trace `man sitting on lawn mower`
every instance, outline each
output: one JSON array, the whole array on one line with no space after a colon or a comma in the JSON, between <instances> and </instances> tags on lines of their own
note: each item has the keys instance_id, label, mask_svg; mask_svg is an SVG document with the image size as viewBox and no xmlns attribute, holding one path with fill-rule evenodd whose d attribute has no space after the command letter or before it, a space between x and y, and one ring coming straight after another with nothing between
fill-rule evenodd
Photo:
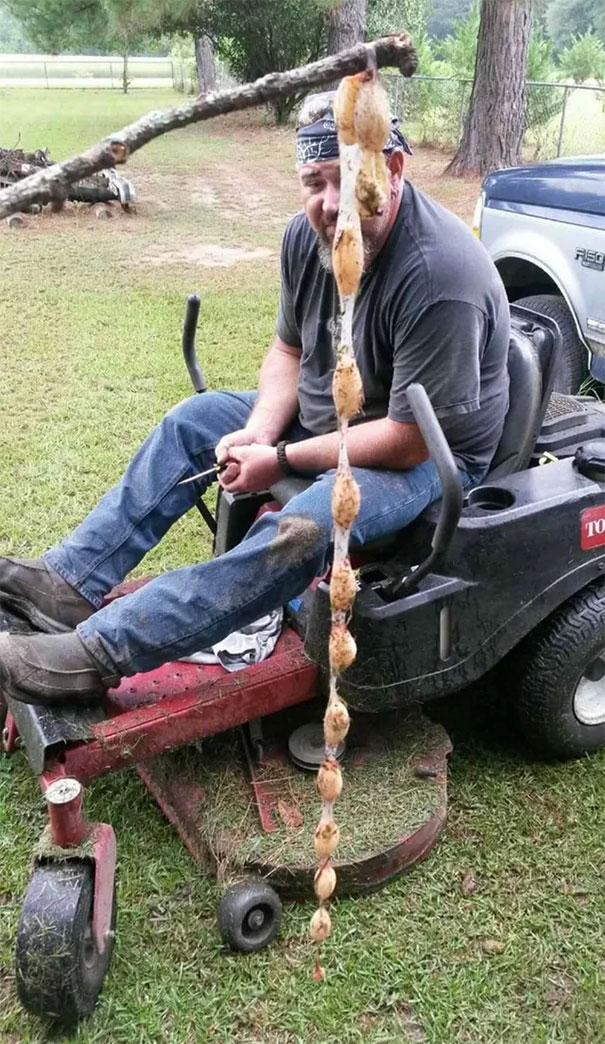
<instances>
[{"instance_id":1,"label":"man sitting on lawn mower","mask_svg":"<svg viewBox=\"0 0 605 1044\"><path fill-rule=\"evenodd\" d=\"M0 634L0 688L17 699L32 702L97 699L122 678L206 648L303 592L329 563L332 529L330 501L339 445L330 385L334 363L332 333L338 300L330 262L339 204L338 145L332 110L318 105L297 131L297 160L304 210L290 221L283 240L280 302L275 339L262 365L258 391L222 391L195 395L171 409L135 455L124 475L69 537L37 559L0 558L0 602L27 619L43 635ZM361 490L361 508L352 531L355 546L404 528L440 494L439 479L407 402L406 387L417 380L425 386L451 446L466 488L483 478L498 445L508 405L509 310L503 285L485 250L463 223L403 178L404 154L411 151L394 118L386 153L390 198L383 214L362 223L366 260L354 317L354 340L365 393L365 409L347 436L349 458ZM287 473L315 477L315 481L278 512L263 513L238 546L218 558L177 569L104 606L104 598L194 503L210 479L180 485L181 480L213 466L216 461L226 464L218 480L227 491L264 491Z\"/></svg>"}]
</instances>

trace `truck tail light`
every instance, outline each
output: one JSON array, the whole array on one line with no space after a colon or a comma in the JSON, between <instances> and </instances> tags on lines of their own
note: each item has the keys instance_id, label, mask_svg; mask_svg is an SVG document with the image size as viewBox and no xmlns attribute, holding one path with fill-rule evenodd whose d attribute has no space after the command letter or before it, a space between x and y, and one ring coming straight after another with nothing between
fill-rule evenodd
<instances>
[{"instance_id":1,"label":"truck tail light","mask_svg":"<svg viewBox=\"0 0 605 1044\"><path fill-rule=\"evenodd\" d=\"M481 234L481 226L484 203L484 194L482 191L477 200L473 214L472 223L472 231L480 240Z\"/></svg>"}]
</instances>

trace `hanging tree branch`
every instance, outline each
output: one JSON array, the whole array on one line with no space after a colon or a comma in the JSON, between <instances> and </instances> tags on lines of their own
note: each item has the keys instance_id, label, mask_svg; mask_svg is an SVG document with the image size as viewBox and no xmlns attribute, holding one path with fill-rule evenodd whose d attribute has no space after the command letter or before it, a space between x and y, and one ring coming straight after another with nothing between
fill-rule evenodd
<instances>
[{"instance_id":1,"label":"hanging tree branch","mask_svg":"<svg viewBox=\"0 0 605 1044\"><path fill-rule=\"evenodd\" d=\"M233 89L209 93L169 110L148 113L133 123L111 134L81 154L39 171L16 184L0 191L0 218L37 202L62 201L70 184L101 170L126 162L128 156L153 139L173 130L220 115L273 101L283 95L329 84L344 76L359 72L372 65L398 67L403 76L412 76L417 66L417 58L409 35L401 33L366 43L299 68L282 73L272 73L253 82Z\"/></svg>"}]
</instances>

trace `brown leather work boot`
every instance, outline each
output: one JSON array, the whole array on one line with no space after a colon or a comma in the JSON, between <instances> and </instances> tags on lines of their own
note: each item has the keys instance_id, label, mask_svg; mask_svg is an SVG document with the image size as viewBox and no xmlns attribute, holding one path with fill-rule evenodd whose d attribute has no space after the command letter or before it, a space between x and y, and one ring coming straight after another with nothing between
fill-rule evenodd
<instances>
[{"instance_id":1,"label":"brown leather work boot","mask_svg":"<svg viewBox=\"0 0 605 1044\"><path fill-rule=\"evenodd\" d=\"M29 621L36 630L54 634L73 631L83 621L95 612L95 607L81 595L41 558L35 559L0 557L0 604Z\"/></svg>"},{"instance_id":2,"label":"brown leather work boot","mask_svg":"<svg viewBox=\"0 0 605 1044\"><path fill-rule=\"evenodd\" d=\"M22 702L33 703L48 703L62 701L88 702L102 699L107 689L119 684L120 676L116 671L112 672L89 653L77 634L73 632L68 634L52 635L41 634L27 635L0 633L0 692Z\"/></svg>"}]
</instances>

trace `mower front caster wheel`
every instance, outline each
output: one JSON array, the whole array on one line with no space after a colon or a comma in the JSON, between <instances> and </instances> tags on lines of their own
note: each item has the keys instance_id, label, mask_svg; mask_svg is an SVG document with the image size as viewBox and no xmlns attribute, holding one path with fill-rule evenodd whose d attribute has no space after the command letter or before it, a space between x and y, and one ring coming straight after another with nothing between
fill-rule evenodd
<instances>
[{"instance_id":1,"label":"mower front caster wheel","mask_svg":"<svg viewBox=\"0 0 605 1044\"><path fill-rule=\"evenodd\" d=\"M579 757L605 746L605 580L599 580L589 585L564 603L523 642L516 681L518 689L517 706L521 728L527 739L546 756L564 759Z\"/></svg>"},{"instance_id":2,"label":"mower front caster wheel","mask_svg":"<svg viewBox=\"0 0 605 1044\"><path fill-rule=\"evenodd\" d=\"M218 914L219 928L224 942L233 950L245 953L256 952L268 946L278 934L282 915L282 905L278 895L274 889L263 881L244 881L228 887L220 903Z\"/></svg>"},{"instance_id":3,"label":"mower front caster wheel","mask_svg":"<svg viewBox=\"0 0 605 1044\"><path fill-rule=\"evenodd\" d=\"M24 1007L33 1014L45 1016L58 1022L69 1023L89 1014L93 1011L111 961L114 939L116 905L114 896L111 923L112 929L103 952L99 952L92 933L92 917L94 880L92 866L83 862L63 862L39 866L33 873L24 902L18 928L16 950L16 975L18 995Z\"/></svg>"}]
</instances>

